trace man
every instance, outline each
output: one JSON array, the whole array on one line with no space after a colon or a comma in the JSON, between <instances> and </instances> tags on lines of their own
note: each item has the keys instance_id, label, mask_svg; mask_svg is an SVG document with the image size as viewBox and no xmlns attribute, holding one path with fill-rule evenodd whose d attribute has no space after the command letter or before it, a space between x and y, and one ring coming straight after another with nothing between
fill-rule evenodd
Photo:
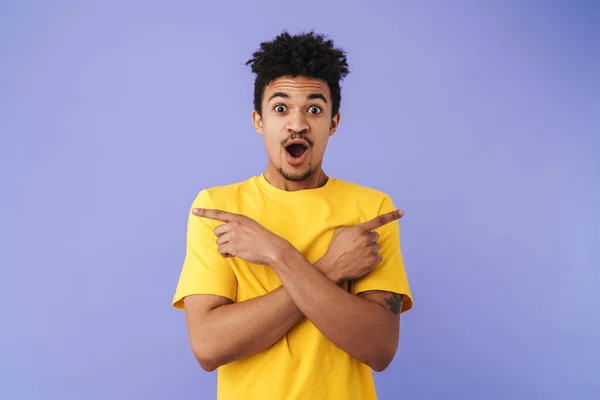
<instances>
[{"instance_id":1,"label":"man","mask_svg":"<svg viewBox=\"0 0 600 400\"><path fill-rule=\"evenodd\" d=\"M340 81L349 73L345 53L334 47L333 42L313 33L292 36L285 32L272 41L263 43L248 62L256 74L253 119L255 129L264 139L269 161L264 173L239 183L202 190L193 203L189 218L186 256L173 302L175 308L184 309L193 353L203 368L209 372L218 368L218 399L345 399L376 399L371 369L382 372L394 358L398 346L400 313L412 308L412 299L400 250L398 223L403 211L395 210L391 197L381 192L327 176L321 167L328 140L338 128L340 117Z\"/></svg>"}]
</instances>

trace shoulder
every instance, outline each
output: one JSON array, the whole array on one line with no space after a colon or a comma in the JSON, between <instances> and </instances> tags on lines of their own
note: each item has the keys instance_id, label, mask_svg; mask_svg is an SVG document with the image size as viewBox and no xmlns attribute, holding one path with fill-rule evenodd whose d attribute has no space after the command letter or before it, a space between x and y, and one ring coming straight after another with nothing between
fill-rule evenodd
<instances>
[{"instance_id":1,"label":"shoulder","mask_svg":"<svg viewBox=\"0 0 600 400\"><path fill-rule=\"evenodd\" d=\"M244 181L213 186L204 188L200 188L194 200L193 207L218 208L225 209L229 205L236 202L237 199L241 199L245 193L246 195L253 190L253 186L254 176Z\"/></svg>"},{"instance_id":2,"label":"shoulder","mask_svg":"<svg viewBox=\"0 0 600 400\"><path fill-rule=\"evenodd\" d=\"M387 202L392 203L391 195L384 191L373 187L347 181L336 179L339 189L337 193L345 198L346 201L356 202L359 204L364 205L370 208L380 208Z\"/></svg>"}]
</instances>

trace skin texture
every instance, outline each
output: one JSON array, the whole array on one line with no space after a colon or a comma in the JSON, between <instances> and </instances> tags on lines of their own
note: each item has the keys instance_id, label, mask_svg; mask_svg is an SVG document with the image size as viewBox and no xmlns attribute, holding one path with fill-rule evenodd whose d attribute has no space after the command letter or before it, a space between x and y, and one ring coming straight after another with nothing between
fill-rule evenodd
<instances>
[{"instance_id":1,"label":"skin texture","mask_svg":"<svg viewBox=\"0 0 600 400\"><path fill-rule=\"evenodd\" d=\"M191 346L198 361L205 370L211 371L222 365L257 353L266 349L288 332L294 325L306 317L330 340L340 348L377 371L383 371L395 356L399 339L399 325L402 295L381 291L365 292L355 296L339 287L339 283L359 278L369 272L381 262L377 234L371 231L403 216L403 211L397 210L357 226L340 228L335 232L325 255L313 265L286 240L275 235L250 218L217 210L198 209L193 211L197 217L214 219L225 222L214 231L219 253L224 257L238 257L253 263L268 265L280 276L283 286L266 295L236 304L223 297L208 295L196 295L185 297L184 304ZM322 162L328 141L339 125L340 114L332 115L330 92L326 83L318 79L281 77L264 88L262 115L254 111L252 117L256 131L263 136L268 156L265 178L274 186L289 191L317 188L325 184L328 178L322 169ZM294 139L303 139L310 147L302 165L293 165L287 161L285 144Z\"/></svg>"}]
</instances>

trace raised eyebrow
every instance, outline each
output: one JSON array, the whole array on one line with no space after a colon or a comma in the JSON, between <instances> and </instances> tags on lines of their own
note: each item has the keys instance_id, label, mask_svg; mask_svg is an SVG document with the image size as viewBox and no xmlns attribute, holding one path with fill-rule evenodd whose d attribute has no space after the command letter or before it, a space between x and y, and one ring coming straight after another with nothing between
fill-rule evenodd
<instances>
[{"instance_id":1,"label":"raised eyebrow","mask_svg":"<svg viewBox=\"0 0 600 400\"><path fill-rule=\"evenodd\" d=\"M289 95L283 92L276 92L270 96L268 100L269 101L277 97L286 98L286 99L289 98Z\"/></svg>"},{"instance_id":2,"label":"raised eyebrow","mask_svg":"<svg viewBox=\"0 0 600 400\"><path fill-rule=\"evenodd\" d=\"M321 93L312 93L307 96L307 98L308 100L319 99L323 100L327 105L327 100L325 96Z\"/></svg>"}]
</instances>

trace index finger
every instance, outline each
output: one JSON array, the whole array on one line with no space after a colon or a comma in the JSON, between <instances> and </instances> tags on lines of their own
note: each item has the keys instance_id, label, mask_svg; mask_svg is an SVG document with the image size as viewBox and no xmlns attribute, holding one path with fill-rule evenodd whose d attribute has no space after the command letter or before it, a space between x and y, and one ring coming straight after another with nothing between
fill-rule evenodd
<instances>
[{"instance_id":1,"label":"index finger","mask_svg":"<svg viewBox=\"0 0 600 400\"><path fill-rule=\"evenodd\" d=\"M220 210L214 209L194 208L192 211L193 214L197 216L216 220L224 222L230 222L237 214L232 213Z\"/></svg>"},{"instance_id":2,"label":"index finger","mask_svg":"<svg viewBox=\"0 0 600 400\"><path fill-rule=\"evenodd\" d=\"M384 214L380 215L369 221L360 224L357 226L367 231L372 231L400 218L405 214L402 210L395 210Z\"/></svg>"}]
</instances>

